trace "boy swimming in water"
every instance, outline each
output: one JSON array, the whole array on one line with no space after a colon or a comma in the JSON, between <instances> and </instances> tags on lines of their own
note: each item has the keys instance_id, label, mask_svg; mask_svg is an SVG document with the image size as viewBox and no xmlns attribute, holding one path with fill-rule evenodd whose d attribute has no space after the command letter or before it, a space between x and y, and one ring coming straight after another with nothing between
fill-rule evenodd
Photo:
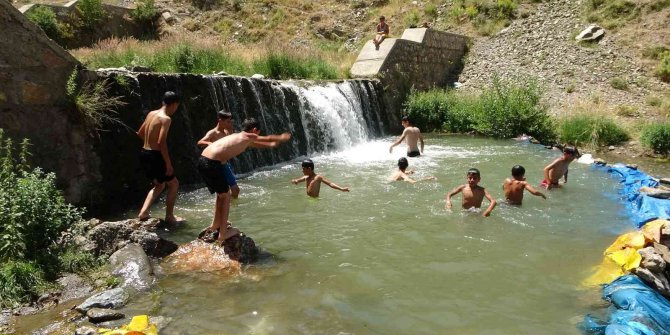
<instances>
[{"instance_id":1,"label":"boy swimming in water","mask_svg":"<svg viewBox=\"0 0 670 335\"><path fill-rule=\"evenodd\" d=\"M447 194L446 199L446 208L451 210L451 197L459 193L463 192L462 203L462 209L480 208L485 196L490 202L489 207L484 211L483 216L488 217L496 205L496 200L490 195L486 189L478 185L481 179L479 170L475 168L472 168L467 171L467 184L459 186Z\"/></svg>"},{"instance_id":2,"label":"boy swimming in water","mask_svg":"<svg viewBox=\"0 0 670 335\"><path fill-rule=\"evenodd\" d=\"M322 182L331 187L332 188L345 192L349 192L349 187L341 187L331 182L324 177L315 173L314 170L314 164L311 159L307 159L302 162L302 168L304 176L300 178L292 180L292 183L297 185L297 184L305 180L306 184L306 191L308 196L315 198L319 197L320 190L320 186Z\"/></svg>"},{"instance_id":3,"label":"boy swimming in water","mask_svg":"<svg viewBox=\"0 0 670 335\"><path fill-rule=\"evenodd\" d=\"M536 190L526 182L525 173L525 168L519 165L515 165L511 170L512 174L512 178L508 178L504 181L503 186L505 197L508 203L514 205L521 205L523 200L524 190L528 190L532 194L536 196L540 196L546 200L546 196L542 193Z\"/></svg>"},{"instance_id":4,"label":"boy swimming in water","mask_svg":"<svg viewBox=\"0 0 670 335\"><path fill-rule=\"evenodd\" d=\"M408 171L407 172L408 162L407 158L403 157L398 160L398 170L391 175L389 179L391 181L406 181L412 184L416 183L420 181L432 180L436 180L435 176L426 177L419 180L414 180L407 175L414 173L413 169Z\"/></svg>"},{"instance_id":5,"label":"boy swimming in water","mask_svg":"<svg viewBox=\"0 0 670 335\"><path fill-rule=\"evenodd\" d=\"M576 158L577 158L579 154L576 148L568 146L563 149L563 155L555 160L544 168L544 179L540 185L548 190L555 188L560 188L561 186L559 183L561 177L565 178L563 183L567 183L568 171L569 164Z\"/></svg>"},{"instance_id":6,"label":"boy swimming in water","mask_svg":"<svg viewBox=\"0 0 670 335\"><path fill-rule=\"evenodd\" d=\"M230 160L250 148L273 148L290 139L290 134L260 136L260 126L257 120L251 117L243 122L241 132L223 137L208 145L203 151L197 163L197 167L210 193L217 193L213 224L206 230L211 231L219 231L218 244L231 237L239 234L239 230L228 227L228 221L231 197L228 182L225 177L225 164Z\"/></svg>"}]
</instances>

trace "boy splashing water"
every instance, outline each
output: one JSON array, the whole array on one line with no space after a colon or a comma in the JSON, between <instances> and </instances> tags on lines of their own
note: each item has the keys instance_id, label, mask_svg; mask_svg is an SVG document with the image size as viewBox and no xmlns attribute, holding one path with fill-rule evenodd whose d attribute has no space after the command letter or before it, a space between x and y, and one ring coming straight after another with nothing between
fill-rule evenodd
<instances>
[{"instance_id":1,"label":"boy splashing water","mask_svg":"<svg viewBox=\"0 0 670 335\"><path fill-rule=\"evenodd\" d=\"M334 189L336 189L345 192L349 192L349 187L341 187L331 182L321 175L314 173L314 164L311 159L307 159L302 162L302 168L304 176L300 178L292 180L292 183L297 185L299 183L305 181L306 183L306 191L308 196L315 198L319 197L320 187L322 182Z\"/></svg>"},{"instance_id":2,"label":"boy splashing water","mask_svg":"<svg viewBox=\"0 0 670 335\"><path fill-rule=\"evenodd\" d=\"M504 181L503 185L503 189L506 199L509 204L516 205L521 205L523 200L524 190L528 190L532 194L536 196L540 196L546 200L546 196L542 193L536 190L526 182L525 173L525 168L519 165L515 165L511 170L512 174L512 178L508 178Z\"/></svg>"},{"instance_id":3,"label":"boy splashing water","mask_svg":"<svg viewBox=\"0 0 670 335\"><path fill-rule=\"evenodd\" d=\"M485 196L490 202L489 206L482 215L488 217L496 205L496 201L489 193L486 189L478 185L481 179L479 170L475 168L472 168L467 171L467 184L459 186L447 194L446 199L446 208L451 210L451 197L459 193L463 192L462 203L462 208L467 210L473 208L480 208Z\"/></svg>"}]
</instances>

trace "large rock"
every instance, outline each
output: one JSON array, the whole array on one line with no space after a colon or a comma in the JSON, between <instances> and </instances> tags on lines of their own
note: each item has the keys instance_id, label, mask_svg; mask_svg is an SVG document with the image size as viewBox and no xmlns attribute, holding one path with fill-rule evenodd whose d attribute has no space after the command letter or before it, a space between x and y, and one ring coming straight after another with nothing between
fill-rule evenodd
<instances>
[{"instance_id":1,"label":"large rock","mask_svg":"<svg viewBox=\"0 0 670 335\"><path fill-rule=\"evenodd\" d=\"M90 230L86 235L87 239L85 249L87 249L97 256L104 255L109 255L122 248L129 243L138 243L148 255L154 257L163 257L175 251L178 247L175 243L161 238L153 231L160 223L158 219L152 219L142 223L138 220L133 219L129 220L114 222L104 222L99 224Z\"/></svg>"},{"instance_id":2,"label":"large rock","mask_svg":"<svg viewBox=\"0 0 670 335\"><path fill-rule=\"evenodd\" d=\"M62 288L61 293L59 299L59 304L70 300L82 298L90 294L93 290L93 288L87 280L75 274L66 274L57 280L57 282Z\"/></svg>"},{"instance_id":3,"label":"large rock","mask_svg":"<svg viewBox=\"0 0 670 335\"><path fill-rule=\"evenodd\" d=\"M237 275L241 273L241 267L239 262L231 259L224 251L224 249L217 245L203 242L204 241L196 240L180 246L178 250L169 256L165 258L161 264L164 272L169 274L180 273L205 272L216 272L225 275Z\"/></svg>"},{"instance_id":4,"label":"large rock","mask_svg":"<svg viewBox=\"0 0 670 335\"><path fill-rule=\"evenodd\" d=\"M257 259L259 252L258 248L256 246L254 241L243 233L229 238L223 243L224 251L231 259L244 263L251 263ZM199 234L198 238L207 243L214 243L218 238L218 231L210 231L206 229Z\"/></svg>"},{"instance_id":5,"label":"large rock","mask_svg":"<svg viewBox=\"0 0 670 335\"><path fill-rule=\"evenodd\" d=\"M605 35L605 30L601 27L597 25L593 24L586 28L575 37L575 40L580 41L592 41L594 42L599 40Z\"/></svg>"},{"instance_id":6,"label":"large rock","mask_svg":"<svg viewBox=\"0 0 670 335\"><path fill-rule=\"evenodd\" d=\"M110 259L111 273L116 276L120 277L122 282L121 287L129 286L139 290L146 290L150 288L154 281L153 270L150 262L145 252L139 244L131 243L111 255Z\"/></svg>"},{"instance_id":7,"label":"large rock","mask_svg":"<svg viewBox=\"0 0 670 335\"><path fill-rule=\"evenodd\" d=\"M92 308L87 311L86 315L91 323L98 323L115 320L122 319L126 316L122 313L111 309Z\"/></svg>"},{"instance_id":8,"label":"large rock","mask_svg":"<svg viewBox=\"0 0 670 335\"><path fill-rule=\"evenodd\" d=\"M88 298L81 304L75 307L76 310L83 314L92 308L118 308L123 306L127 303L128 295L123 288L114 288L97 294Z\"/></svg>"},{"instance_id":9,"label":"large rock","mask_svg":"<svg viewBox=\"0 0 670 335\"><path fill-rule=\"evenodd\" d=\"M654 273L647 269L642 267L638 267L635 271L635 274L639 277L651 287L655 289L665 297L670 297L670 284L667 279L663 273Z\"/></svg>"},{"instance_id":10,"label":"large rock","mask_svg":"<svg viewBox=\"0 0 670 335\"><path fill-rule=\"evenodd\" d=\"M670 199L670 191L656 188L644 187L642 187L638 190L642 193L646 193L645 194L651 197L662 199Z\"/></svg>"},{"instance_id":11,"label":"large rock","mask_svg":"<svg viewBox=\"0 0 670 335\"><path fill-rule=\"evenodd\" d=\"M666 263L662 256L652 247L648 247L638 250L638 251L642 258L640 265L645 268L655 273L660 273L664 271L666 267Z\"/></svg>"}]
</instances>

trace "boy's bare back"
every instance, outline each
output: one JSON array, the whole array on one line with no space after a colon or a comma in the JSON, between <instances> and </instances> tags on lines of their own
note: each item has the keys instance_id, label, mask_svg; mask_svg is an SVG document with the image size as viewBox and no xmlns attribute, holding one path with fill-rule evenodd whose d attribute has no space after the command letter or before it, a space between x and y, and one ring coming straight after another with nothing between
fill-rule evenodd
<instances>
[{"instance_id":1,"label":"boy's bare back","mask_svg":"<svg viewBox=\"0 0 670 335\"><path fill-rule=\"evenodd\" d=\"M217 140L203 150L202 155L207 158L220 161L225 162L245 151L258 137L256 134L247 132L241 132L226 136Z\"/></svg>"},{"instance_id":2,"label":"boy's bare back","mask_svg":"<svg viewBox=\"0 0 670 335\"><path fill-rule=\"evenodd\" d=\"M148 114L143 124L140 128L144 134L140 134L144 140L143 148L149 150L160 150L161 142L167 140L167 132L171 122L171 118L165 114L164 114L162 110L154 110ZM161 139L161 132L165 133Z\"/></svg>"},{"instance_id":3,"label":"boy's bare back","mask_svg":"<svg viewBox=\"0 0 670 335\"><path fill-rule=\"evenodd\" d=\"M558 184L559 180L566 174L569 168L570 163L563 157L559 157L550 164L550 168L548 170L549 181L553 184Z\"/></svg>"},{"instance_id":4,"label":"boy's bare back","mask_svg":"<svg viewBox=\"0 0 670 335\"><path fill-rule=\"evenodd\" d=\"M419 150L418 146L418 142L421 136L421 133L418 127L407 127L403 132L408 147L408 151L417 151Z\"/></svg>"},{"instance_id":5,"label":"boy's bare back","mask_svg":"<svg viewBox=\"0 0 670 335\"><path fill-rule=\"evenodd\" d=\"M524 192L525 187L526 189L527 182L525 181L516 180L508 178L504 181L503 186L504 194L507 201L512 204L516 204L520 205L522 203Z\"/></svg>"}]
</instances>

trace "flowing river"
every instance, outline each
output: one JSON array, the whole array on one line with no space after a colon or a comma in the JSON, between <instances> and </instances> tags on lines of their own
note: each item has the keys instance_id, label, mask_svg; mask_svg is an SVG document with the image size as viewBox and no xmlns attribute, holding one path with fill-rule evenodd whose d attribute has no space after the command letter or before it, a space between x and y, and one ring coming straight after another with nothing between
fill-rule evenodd
<instances>
[{"instance_id":1,"label":"flowing river","mask_svg":"<svg viewBox=\"0 0 670 335\"><path fill-rule=\"evenodd\" d=\"M392 138L373 140L342 151L315 156L316 171L338 185L351 187L349 194L322 185L320 199L309 199L304 184L295 186L289 181L302 175L300 165L294 162L259 171L240 181L241 197L232 204L230 220L254 240L268 254L257 263L245 268L241 276L225 277L205 272L163 276L152 294L131 302L124 310L127 315L142 314L161 315L173 318L163 334L579 334L575 326L585 314L602 309L598 288L583 289L579 284L601 260L602 252L620 232L633 229L616 198L615 180L575 161L571 166L568 183L563 189L550 191L547 200L527 194L521 209L500 203L488 219L477 213L444 210L444 194L464 181L467 168L476 167L482 171L482 184L497 200L503 197L501 185L515 163L524 165L527 179L536 186L542 178L542 168L560 153L530 144L462 136L428 136L425 156L410 159L410 167L417 170L416 177L435 175L437 180L417 183L387 182L387 178L396 168L397 159L404 154L404 146L397 147L392 155L387 152ZM212 219L214 196L201 188L179 196L176 212L189 220L184 226L164 234L178 243L190 242ZM152 212L157 216L163 209L157 206ZM453 201L457 209L460 195Z\"/></svg>"}]
</instances>

